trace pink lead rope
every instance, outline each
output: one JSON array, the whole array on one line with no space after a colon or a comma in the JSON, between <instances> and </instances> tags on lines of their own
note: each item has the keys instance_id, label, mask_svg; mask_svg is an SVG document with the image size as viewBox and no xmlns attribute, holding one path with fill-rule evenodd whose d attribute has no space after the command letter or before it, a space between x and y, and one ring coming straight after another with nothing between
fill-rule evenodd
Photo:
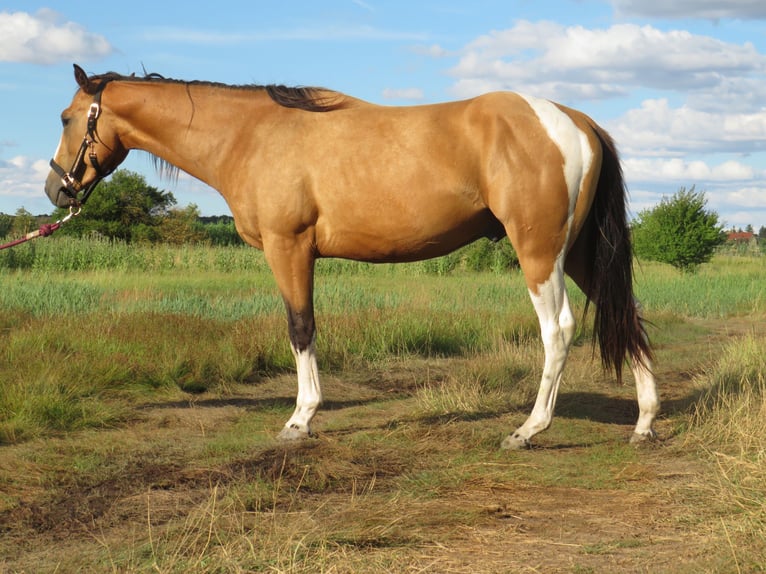
<instances>
[{"instance_id":1,"label":"pink lead rope","mask_svg":"<svg viewBox=\"0 0 766 574\"><path fill-rule=\"evenodd\" d=\"M74 208L70 208L69 214L60 220L54 223L41 225L39 229L28 233L23 237L2 245L0 245L0 250L1 250L13 247L39 237L46 237L51 235L73 217L79 215L80 211L79 207L75 212Z\"/></svg>"}]
</instances>

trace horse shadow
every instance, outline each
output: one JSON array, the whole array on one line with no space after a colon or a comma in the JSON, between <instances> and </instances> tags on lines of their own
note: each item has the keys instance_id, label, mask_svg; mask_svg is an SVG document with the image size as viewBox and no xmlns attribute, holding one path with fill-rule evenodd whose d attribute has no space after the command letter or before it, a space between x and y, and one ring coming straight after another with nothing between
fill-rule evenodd
<instances>
[{"instance_id":1,"label":"horse shadow","mask_svg":"<svg viewBox=\"0 0 766 574\"><path fill-rule=\"evenodd\" d=\"M621 397L599 392L571 391L560 393L557 402L555 418L582 420L609 425L634 426L638 416L638 407L635 397ZM277 410L289 411L295 407L295 396L245 397L218 397L204 398L197 395L185 400L144 404L138 409L145 410L237 407L248 413L259 413ZM445 425L457 422L477 422L493 419L501 419L509 414L528 415L534 405L530 402L512 407L511 411L491 409L478 411L431 414L417 414L394 416L391 420L380 424L381 429L390 430L400 425L413 423L428 426ZM686 395L662 400L660 419L691 412L702 397L702 392L691 392ZM331 399L323 402L321 409L328 412L361 407L380 402L381 398L377 396L363 399ZM533 448L566 449L584 445L563 444L558 446L550 444L544 447L537 446ZM327 433L320 430L320 434L345 434L345 431L331 431Z\"/></svg>"},{"instance_id":2,"label":"horse shadow","mask_svg":"<svg viewBox=\"0 0 766 574\"><path fill-rule=\"evenodd\" d=\"M617 397L603 393L593 392L572 391L560 393L557 401L556 412L557 417L587 420L604 423L631 425L635 423L639 413L636 397ZM690 412L701 397L701 392L692 392L684 396L667 399L661 399L661 407L660 416L667 417Z\"/></svg>"},{"instance_id":3,"label":"horse shadow","mask_svg":"<svg viewBox=\"0 0 766 574\"><path fill-rule=\"evenodd\" d=\"M294 396L283 396L259 398L231 397L199 398L196 394L193 399L164 402L154 402L141 405L138 409L143 410L173 409L212 408L237 407L249 412L260 412L272 410L287 410L295 408L296 400ZM367 399L331 400L322 403L322 410L332 411L361 406L381 401L375 397Z\"/></svg>"}]
</instances>

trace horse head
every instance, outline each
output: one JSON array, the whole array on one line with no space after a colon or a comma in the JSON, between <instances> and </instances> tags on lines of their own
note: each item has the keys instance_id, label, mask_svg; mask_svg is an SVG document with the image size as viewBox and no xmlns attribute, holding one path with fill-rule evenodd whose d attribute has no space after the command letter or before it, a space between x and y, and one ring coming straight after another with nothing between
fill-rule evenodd
<instances>
[{"instance_id":1,"label":"horse head","mask_svg":"<svg viewBox=\"0 0 766 574\"><path fill-rule=\"evenodd\" d=\"M102 97L106 88L110 81L110 75L90 78L76 63L74 66L75 76L79 89L68 107L61 114L63 130L59 145L53 158L50 163L52 169L46 180L45 190L51 201L58 207L76 206L82 204L101 180L112 172L125 158L128 152L121 143L114 126L114 122L108 112L108 105L102 106ZM68 170L64 166L70 166Z\"/></svg>"}]
</instances>

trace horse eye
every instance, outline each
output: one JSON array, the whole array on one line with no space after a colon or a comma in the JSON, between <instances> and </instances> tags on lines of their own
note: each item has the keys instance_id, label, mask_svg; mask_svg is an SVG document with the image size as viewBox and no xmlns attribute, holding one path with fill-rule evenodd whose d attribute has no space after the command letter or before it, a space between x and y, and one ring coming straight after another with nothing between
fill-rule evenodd
<instances>
[{"instance_id":1,"label":"horse eye","mask_svg":"<svg viewBox=\"0 0 766 574\"><path fill-rule=\"evenodd\" d=\"M62 126L65 128L67 127L70 121L70 119L62 116L61 119Z\"/></svg>"}]
</instances>

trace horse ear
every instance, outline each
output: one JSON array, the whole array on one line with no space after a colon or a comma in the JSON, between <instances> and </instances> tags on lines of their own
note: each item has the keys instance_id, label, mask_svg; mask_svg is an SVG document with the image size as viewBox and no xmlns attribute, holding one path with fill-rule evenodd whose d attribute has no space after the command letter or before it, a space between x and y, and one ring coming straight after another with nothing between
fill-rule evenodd
<instances>
[{"instance_id":1,"label":"horse ear","mask_svg":"<svg viewBox=\"0 0 766 574\"><path fill-rule=\"evenodd\" d=\"M90 94L91 83L86 73L81 67L74 63L74 71L75 79L78 84L83 91Z\"/></svg>"}]
</instances>

